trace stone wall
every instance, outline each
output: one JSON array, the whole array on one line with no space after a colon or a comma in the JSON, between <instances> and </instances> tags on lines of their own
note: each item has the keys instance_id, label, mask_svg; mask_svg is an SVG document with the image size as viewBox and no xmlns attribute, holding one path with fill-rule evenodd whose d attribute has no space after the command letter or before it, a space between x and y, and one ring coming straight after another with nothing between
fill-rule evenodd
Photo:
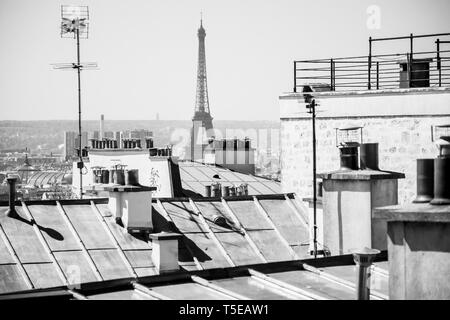
<instances>
[{"instance_id":1,"label":"stone wall","mask_svg":"<svg viewBox=\"0 0 450 320\"><path fill-rule=\"evenodd\" d=\"M363 126L363 142L379 142L379 151L380 169L405 173L406 178L399 181L399 203L409 202L415 197L416 187L416 158L434 158L438 153L437 147L431 142L431 125L450 124L450 94L440 91L436 93L436 100L429 91L422 94L418 91L413 98L411 92L399 93L392 100L392 95L388 94L354 96L339 96L339 102L331 96L320 98L321 104L317 110L325 110L321 115L320 111L316 122L317 142L317 173L339 169L339 151L336 146L336 139L335 128L350 125ZM281 137L280 141L281 155L281 177L283 192L295 192L301 197L312 196L312 138L311 119L305 114L301 96L295 97L291 96L281 103ZM346 102L348 98L348 105L352 107L359 105L359 110L353 112L355 116L344 114ZM414 112L404 115L399 110L408 110L405 105L409 105ZM374 98L379 102L379 107L374 110ZM401 98L404 93L405 99ZM377 117L376 113L382 114Z\"/></svg>"}]
</instances>

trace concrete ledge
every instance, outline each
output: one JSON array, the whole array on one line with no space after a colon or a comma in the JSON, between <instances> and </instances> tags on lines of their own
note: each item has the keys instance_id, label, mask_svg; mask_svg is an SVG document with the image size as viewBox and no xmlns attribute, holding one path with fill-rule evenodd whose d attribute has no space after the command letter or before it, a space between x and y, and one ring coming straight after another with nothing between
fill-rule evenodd
<instances>
[{"instance_id":1,"label":"concrete ledge","mask_svg":"<svg viewBox=\"0 0 450 320\"><path fill-rule=\"evenodd\" d=\"M450 87L443 87L439 88L419 88L384 90L356 91L342 92L315 92L314 95L318 103L317 112L317 118L344 118L377 117L434 116L441 116L450 115ZM280 117L282 120L293 119L310 119L310 114L306 113L306 107L302 93L290 93L279 96L280 112Z\"/></svg>"},{"instance_id":2,"label":"concrete ledge","mask_svg":"<svg viewBox=\"0 0 450 320\"><path fill-rule=\"evenodd\" d=\"M96 155L102 155L114 153L115 154L125 154L129 155L130 154L134 154L149 153L149 149L136 148L138 149L130 148L123 149L118 148L114 149L115 148L110 148L108 149L88 149L89 154Z\"/></svg>"},{"instance_id":3,"label":"concrete ledge","mask_svg":"<svg viewBox=\"0 0 450 320\"><path fill-rule=\"evenodd\" d=\"M302 198L302 201L307 202L311 205L313 204L314 200L312 197L305 197L307 198ZM316 202L316 204L321 205L323 204L323 197L317 197Z\"/></svg>"},{"instance_id":4,"label":"concrete ledge","mask_svg":"<svg viewBox=\"0 0 450 320\"><path fill-rule=\"evenodd\" d=\"M450 223L450 205L432 205L428 203L411 203L404 206L389 206L376 208L374 211L375 218L381 218L390 221L424 222L431 222Z\"/></svg>"},{"instance_id":5,"label":"concrete ledge","mask_svg":"<svg viewBox=\"0 0 450 320\"><path fill-rule=\"evenodd\" d=\"M405 178L405 174L403 173L387 171L363 170L340 170L326 173L320 173L316 176L323 179L346 180L371 180L392 179L400 179Z\"/></svg>"},{"instance_id":6,"label":"concrete ledge","mask_svg":"<svg viewBox=\"0 0 450 320\"><path fill-rule=\"evenodd\" d=\"M450 93L450 87L427 87L425 88L411 88L393 89L371 90L364 90L342 91L328 91L316 92L312 93L314 97L324 98L328 98L348 96L359 96L388 95L397 95L401 94L403 95L407 94L411 95L418 94L424 94L431 93L429 94L444 93ZM284 93L279 96L279 100L292 99L303 99L303 93L287 92L289 93Z\"/></svg>"},{"instance_id":7,"label":"concrete ledge","mask_svg":"<svg viewBox=\"0 0 450 320\"><path fill-rule=\"evenodd\" d=\"M149 234L149 238L150 238L153 240L163 240L178 239L182 237L184 235L177 233L165 232L161 232L159 233Z\"/></svg>"},{"instance_id":8,"label":"concrete ledge","mask_svg":"<svg viewBox=\"0 0 450 320\"><path fill-rule=\"evenodd\" d=\"M86 191L100 191L119 192L144 192L153 191L157 189L156 187L141 186L123 185L109 185L102 184L98 185L94 185L84 189L86 189Z\"/></svg>"}]
</instances>

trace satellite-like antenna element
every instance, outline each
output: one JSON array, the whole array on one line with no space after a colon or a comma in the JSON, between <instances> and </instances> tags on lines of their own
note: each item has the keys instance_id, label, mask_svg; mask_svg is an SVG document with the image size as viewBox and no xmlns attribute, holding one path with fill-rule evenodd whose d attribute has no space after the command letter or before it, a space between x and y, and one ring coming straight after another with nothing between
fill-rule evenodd
<instances>
[{"instance_id":1,"label":"satellite-like antenna element","mask_svg":"<svg viewBox=\"0 0 450 320\"><path fill-rule=\"evenodd\" d=\"M83 196L83 187L82 183L83 169L85 168L83 160L82 143L81 114L81 70L86 69L93 69L97 68L97 63L94 62L80 63L80 39L87 39L89 31L89 10L87 6L61 5L61 38L72 38L76 39L77 55L77 63L65 63L53 64L54 69L64 69L68 70L73 69L77 69L78 83L78 130L79 148L78 152L79 160L77 163L77 167L80 172L80 200Z\"/></svg>"}]
</instances>

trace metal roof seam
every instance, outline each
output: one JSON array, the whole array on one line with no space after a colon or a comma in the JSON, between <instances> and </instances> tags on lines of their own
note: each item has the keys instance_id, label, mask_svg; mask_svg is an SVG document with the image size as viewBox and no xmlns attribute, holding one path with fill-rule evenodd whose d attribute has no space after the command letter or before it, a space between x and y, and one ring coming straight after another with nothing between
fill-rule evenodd
<instances>
[{"instance_id":1,"label":"metal roof seam","mask_svg":"<svg viewBox=\"0 0 450 320\"><path fill-rule=\"evenodd\" d=\"M155 298L158 300L174 300L169 297L155 291L150 288L139 283L136 282L132 284L134 289L144 294L153 298Z\"/></svg>"},{"instance_id":2,"label":"metal roof seam","mask_svg":"<svg viewBox=\"0 0 450 320\"><path fill-rule=\"evenodd\" d=\"M262 274L259 275L255 274L251 274L250 277L256 281L261 283L268 287L282 292L286 294L294 297L298 299L309 300L315 300L309 296L286 287L287 286L282 286L278 283L276 283L267 278L266 275ZM251 269L249 269L249 273Z\"/></svg>"},{"instance_id":3,"label":"metal roof seam","mask_svg":"<svg viewBox=\"0 0 450 320\"><path fill-rule=\"evenodd\" d=\"M206 221L202 213L198 208L197 206L191 198L189 198L189 202L192 208L198 215L201 222L208 232L216 245L217 245L222 254L230 265L233 267L236 266L236 265L228 253L214 233Z\"/></svg>"},{"instance_id":4,"label":"metal roof seam","mask_svg":"<svg viewBox=\"0 0 450 320\"><path fill-rule=\"evenodd\" d=\"M265 263L267 263L267 261L261 251L252 239L251 239L246 230L242 225L233 211L229 206L225 199L223 197L222 199L222 203L229 214L233 220L241 229L244 234L244 238L246 239L250 246L259 258Z\"/></svg>"},{"instance_id":5,"label":"metal roof seam","mask_svg":"<svg viewBox=\"0 0 450 320\"><path fill-rule=\"evenodd\" d=\"M300 258L297 254L292 248L287 241L281 234L276 226L266 211L262 206L256 196L253 196L253 200L259 212L263 215L274 230L281 241L285 244L289 251L293 260L297 260Z\"/></svg>"},{"instance_id":6,"label":"metal roof seam","mask_svg":"<svg viewBox=\"0 0 450 320\"><path fill-rule=\"evenodd\" d=\"M303 216L304 219L307 223L309 226L309 222L305 218L309 216L308 209L300 200L300 199L295 196L293 197L295 198L291 199L291 200L293 204L297 204L298 207L302 209L305 214L305 216ZM300 211L299 213L301 213Z\"/></svg>"},{"instance_id":7,"label":"metal roof seam","mask_svg":"<svg viewBox=\"0 0 450 320\"><path fill-rule=\"evenodd\" d=\"M274 193L278 193L280 192L276 191L270 187L270 186L262 181L260 183L262 184Z\"/></svg>"},{"instance_id":8,"label":"metal roof seam","mask_svg":"<svg viewBox=\"0 0 450 320\"><path fill-rule=\"evenodd\" d=\"M63 219L66 223L66 224L73 235L77 240L81 246L82 251L88 262L97 279L100 281L104 280L90 254L75 228L71 222L65 211L59 201L56 201L56 204L59 211L62 215Z\"/></svg>"},{"instance_id":9,"label":"metal roof seam","mask_svg":"<svg viewBox=\"0 0 450 320\"><path fill-rule=\"evenodd\" d=\"M127 257L126 256L123 251L123 250L115 237L111 231L104 218L93 201L91 201L91 207L93 212L94 210L96 216L100 222L103 227L105 231L116 246L116 249L120 257L133 277L137 278L138 276Z\"/></svg>"},{"instance_id":10,"label":"metal roof seam","mask_svg":"<svg viewBox=\"0 0 450 320\"><path fill-rule=\"evenodd\" d=\"M53 253L43 235L42 236L42 232L39 228L31 212L25 203L25 202L22 201L22 207L25 214L26 215L27 215L31 222L36 235L40 241L42 245L52 261L53 264L60 278L66 286L68 283L68 281L62 269Z\"/></svg>"},{"instance_id":11,"label":"metal roof seam","mask_svg":"<svg viewBox=\"0 0 450 320\"><path fill-rule=\"evenodd\" d=\"M253 269L248 269L249 272L252 276L261 278L276 285L298 293L299 294L303 296L309 297L310 299L319 300L330 300L326 298L303 289L297 287L285 282L281 280L276 279L267 274L262 273L257 271Z\"/></svg>"},{"instance_id":12,"label":"metal roof seam","mask_svg":"<svg viewBox=\"0 0 450 320\"><path fill-rule=\"evenodd\" d=\"M299 219L306 228L309 228L307 221L306 222L300 212L298 212L296 208L292 202L292 200L286 195L285 194L285 198L289 207L291 208L294 213Z\"/></svg>"},{"instance_id":13,"label":"metal roof seam","mask_svg":"<svg viewBox=\"0 0 450 320\"><path fill-rule=\"evenodd\" d=\"M222 294L224 294L236 300L251 300L251 299L245 296L214 284L208 280L200 277L198 276L192 275L191 277L192 281L198 284L206 287Z\"/></svg>"},{"instance_id":14,"label":"metal roof seam","mask_svg":"<svg viewBox=\"0 0 450 320\"><path fill-rule=\"evenodd\" d=\"M185 246L191 255L196 265L199 270L204 270L203 266L200 263L192 250L187 244L183 236L182 240ZM160 200L161 199L157 199L157 203L159 207L164 213L167 218L172 224L174 226L176 226L174 222L170 216Z\"/></svg>"},{"instance_id":15,"label":"metal roof seam","mask_svg":"<svg viewBox=\"0 0 450 320\"><path fill-rule=\"evenodd\" d=\"M356 285L353 283L335 276L329 273L304 263L302 265L305 270L312 272L318 275L322 278L339 284L355 291L356 291ZM387 300L390 298L389 297L375 290L371 290L370 295L373 299L374 298L381 300Z\"/></svg>"},{"instance_id":16,"label":"metal roof seam","mask_svg":"<svg viewBox=\"0 0 450 320\"><path fill-rule=\"evenodd\" d=\"M73 298L77 300L89 300L86 296L80 293L73 289L70 289L66 291L70 293L71 295L72 293Z\"/></svg>"},{"instance_id":17,"label":"metal roof seam","mask_svg":"<svg viewBox=\"0 0 450 320\"><path fill-rule=\"evenodd\" d=\"M1 223L0 224L0 237L3 241L9 252L15 262L15 264L18 268L20 273L22 276L25 283L29 288L30 289L34 289L34 286L30 278L22 264L6 234Z\"/></svg>"}]
</instances>

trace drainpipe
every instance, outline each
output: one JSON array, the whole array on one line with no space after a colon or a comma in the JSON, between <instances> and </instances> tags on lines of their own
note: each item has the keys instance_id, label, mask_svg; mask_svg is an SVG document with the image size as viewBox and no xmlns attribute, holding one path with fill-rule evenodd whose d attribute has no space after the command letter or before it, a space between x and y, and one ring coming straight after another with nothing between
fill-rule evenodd
<instances>
[{"instance_id":1,"label":"drainpipe","mask_svg":"<svg viewBox=\"0 0 450 320\"><path fill-rule=\"evenodd\" d=\"M364 249L352 251L354 260L358 267L357 282L357 300L370 300L370 284L371 280L370 275L370 268L375 258L380 252L380 251L376 249L366 248L362 248Z\"/></svg>"},{"instance_id":2,"label":"drainpipe","mask_svg":"<svg viewBox=\"0 0 450 320\"><path fill-rule=\"evenodd\" d=\"M9 217L17 217L18 215L15 209L16 191L15 185L17 180L17 178L15 177L7 177L7 182L9 186L9 208L6 214Z\"/></svg>"}]
</instances>

